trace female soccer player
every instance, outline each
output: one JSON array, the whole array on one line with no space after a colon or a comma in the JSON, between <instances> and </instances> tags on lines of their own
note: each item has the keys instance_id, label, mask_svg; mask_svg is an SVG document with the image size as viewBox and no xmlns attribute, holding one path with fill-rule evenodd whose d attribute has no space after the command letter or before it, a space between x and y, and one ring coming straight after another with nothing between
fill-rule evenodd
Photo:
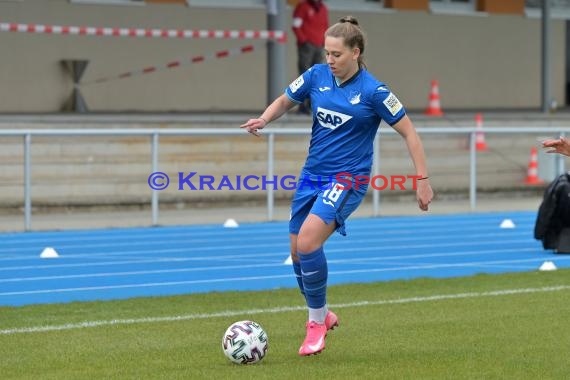
<instances>
[{"instance_id":1,"label":"female soccer player","mask_svg":"<svg viewBox=\"0 0 570 380\"><path fill-rule=\"evenodd\" d=\"M313 118L312 133L308 156L301 172L302 186L298 186L292 201L289 226L291 255L298 284L308 306L308 321L306 325L306 337L299 350L301 356L320 353L325 347L325 339L328 330L338 325L338 317L327 308L326 298L328 269L323 247L325 242L335 230L345 236L345 221L362 202L368 186L346 186L356 175L370 175L373 152L373 142L382 119L403 136L418 176L416 197L420 209L426 212L433 196L422 143L402 104L386 85L375 78L367 71L363 59L365 47L365 37L355 18L348 15L332 26L325 32L325 45L326 63L314 65L290 84L283 94L267 107L260 117L249 120L240 126L255 136L259 136L259 131L293 107L310 98ZM323 186L322 178L331 178L330 186ZM307 186L306 179L314 182L314 186ZM336 176L344 172L342 178Z\"/></svg>"}]
</instances>

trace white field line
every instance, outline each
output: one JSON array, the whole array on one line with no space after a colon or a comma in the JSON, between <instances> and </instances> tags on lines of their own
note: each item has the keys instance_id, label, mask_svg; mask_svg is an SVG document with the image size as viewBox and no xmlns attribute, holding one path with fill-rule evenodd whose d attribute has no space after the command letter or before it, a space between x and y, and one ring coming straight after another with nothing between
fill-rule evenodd
<instances>
[{"instance_id":1,"label":"white field line","mask_svg":"<svg viewBox=\"0 0 570 380\"><path fill-rule=\"evenodd\" d=\"M24 333L33 333L79 329L115 325L126 325L148 323L155 323L207 319L221 317L230 317L244 315L249 315L279 313L305 310L306 306L286 306L273 308L242 310L231 310L212 313L203 313L172 316L106 320L93 321L89 321L59 325L50 325L25 327L0 330L0 335L10 335ZM339 304L331 304L330 307L335 309L344 308L351 308L369 306L401 304L447 300L472 298L489 297L542 292L550 292L570 290L570 285L549 286L551 287L510 289L482 292L477 292L435 295L431 296L403 298L387 300L367 301L366 300L349 303Z\"/></svg>"}]
</instances>

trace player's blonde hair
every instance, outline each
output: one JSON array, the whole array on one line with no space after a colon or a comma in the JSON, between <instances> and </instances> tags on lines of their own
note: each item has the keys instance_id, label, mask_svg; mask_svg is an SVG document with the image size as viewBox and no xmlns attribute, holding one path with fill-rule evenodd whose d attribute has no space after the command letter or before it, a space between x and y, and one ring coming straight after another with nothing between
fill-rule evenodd
<instances>
[{"instance_id":1,"label":"player's blonde hair","mask_svg":"<svg viewBox=\"0 0 570 380\"><path fill-rule=\"evenodd\" d=\"M358 58L358 63L359 67L366 67L363 54L365 49L366 37L356 18L352 16L345 16L336 23L327 29L325 33L325 37L343 38L345 46L352 49L357 47L360 51L360 54Z\"/></svg>"}]
</instances>

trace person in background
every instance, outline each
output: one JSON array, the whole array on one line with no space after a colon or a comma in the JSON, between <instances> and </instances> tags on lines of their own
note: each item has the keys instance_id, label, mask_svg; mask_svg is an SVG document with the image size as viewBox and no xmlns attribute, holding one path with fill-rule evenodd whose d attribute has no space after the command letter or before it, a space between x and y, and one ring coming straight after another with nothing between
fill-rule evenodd
<instances>
[{"instance_id":1,"label":"person in background","mask_svg":"<svg viewBox=\"0 0 570 380\"><path fill-rule=\"evenodd\" d=\"M433 196L422 142L404 107L389 87L369 73L363 59L365 48L365 36L355 17L347 16L326 30L325 41L326 64L314 65L291 83L282 95L270 104L259 117L250 119L239 127L258 137L259 131L291 109L309 97L313 106L312 129L308 155L300 174L301 186L297 186L291 205L289 227L290 251L297 283L308 307L308 319L306 323L306 336L299 350L299 355L306 356L320 353L325 347L325 338L328 331L339 325L338 318L327 306L328 265L323 248L326 241L335 231L346 236L345 221L358 208L365 196L369 184L355 186L355 178L370 175L373 155L373 143L382 119L403 137L413 164L417 180L416 199L420 210L427 211Z\"/></svg>"},{"instance_id":2,"label":"person in background","mask_svg":"<svg viewBox=\"0 0 570 380\"><path fill-rule=\"evenodd\" d=\"M547 153L558 153L563 155L570 156L570 141L564 137L560 137L559 139L548 139L542 142L543 148L553 148L549 150L548 149Z\"/></svg>"},{"instance_id":3,"label":"person in background","mask_svg":"<svg viewBox=\"0 0 570 380\"><path fill-rule=\"evenodd\" d=\"M292 29L296 37L298 58L298 71L300 76L311 67L316 64L324 63L324 53L323 49L324 41L324 34L329 25L328 20L328 9L322 0L303 0L296 5L293 14ZM310 102L308 100L299 105L298 113L310 114Z\"/></svg>"}]
</instances>

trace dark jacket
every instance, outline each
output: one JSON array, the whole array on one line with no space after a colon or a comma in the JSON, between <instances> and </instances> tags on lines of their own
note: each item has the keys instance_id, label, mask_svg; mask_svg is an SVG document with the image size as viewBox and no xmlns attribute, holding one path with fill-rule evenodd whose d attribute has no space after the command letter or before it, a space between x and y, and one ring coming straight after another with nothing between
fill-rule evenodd
<instances>
[{"instance_id":1,"label":"dark jacket","mask_svg":"<svg viewBox=\"0 0 570 380\"><path fill-rule=\"evenodd\" d=\"M547 188L544 193L543 201L540 205L535 225L534 234L534 238L542 241L544 249L558 249L559 236L562 229L570 227L570 172L561 175L552 182Z\"/></svg>"}]
</instances>

